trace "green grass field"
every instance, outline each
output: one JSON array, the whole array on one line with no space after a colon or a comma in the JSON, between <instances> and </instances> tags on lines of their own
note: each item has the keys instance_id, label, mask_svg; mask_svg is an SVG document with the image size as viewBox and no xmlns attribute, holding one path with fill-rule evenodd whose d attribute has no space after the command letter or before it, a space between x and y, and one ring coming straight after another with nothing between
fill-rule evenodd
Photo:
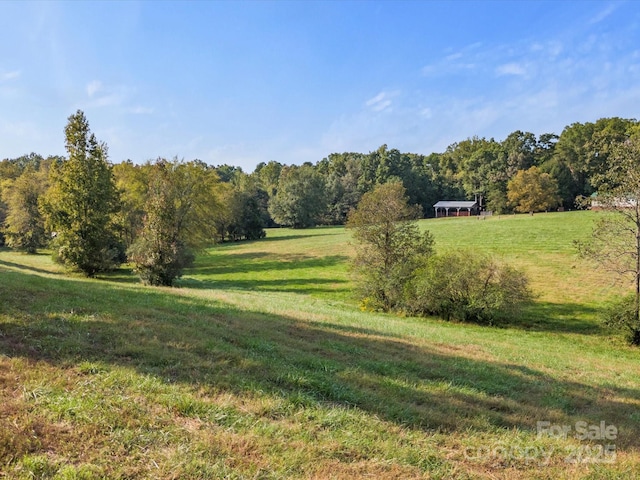
<instances>
[{"instance_id":1,"label":"green grass field","mask_svg":"<svg viewBox=\"0 0 640 480\"><path fill-rule=\"evenodd\" d=\"M44 254L29 256L0 249L0 478L92 479L97 478L318 478L578 478L640 478L640 352L601 328L598 316L603 304L625 289L575 255L571 241L589 234L593 212L532 215L421 221L435 236L438 249L465 247L493 254L528 271L537 301L510 324L488 327L364 312L353 297L348 261L353 252L348 232L338 227L305 230L271 229L266 240L217 246L204 253L173 289L142 287L127 268L94 280L67 275ZM557 431L564 425L572 429L563 436L537 435L538 421ZM583 430L597 437L606 431L609 438L578 439Z\"/></svg>"}]
</instances>

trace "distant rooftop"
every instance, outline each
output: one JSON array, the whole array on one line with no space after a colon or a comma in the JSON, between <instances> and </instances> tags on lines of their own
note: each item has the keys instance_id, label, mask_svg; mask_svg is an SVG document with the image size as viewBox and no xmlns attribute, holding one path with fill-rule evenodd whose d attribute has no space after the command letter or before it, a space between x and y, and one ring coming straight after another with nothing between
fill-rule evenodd
<instances>
[{"instance_id":1,"label":"distant rooftop","mask_svg":"<svg viewBox=\"0 0 640 480\"><path fill-rule=\"evenodd\" d=\"M476 201L438 201L434 206L434 208L473 208L478 206Z\"/></svg>"}]
</instances>

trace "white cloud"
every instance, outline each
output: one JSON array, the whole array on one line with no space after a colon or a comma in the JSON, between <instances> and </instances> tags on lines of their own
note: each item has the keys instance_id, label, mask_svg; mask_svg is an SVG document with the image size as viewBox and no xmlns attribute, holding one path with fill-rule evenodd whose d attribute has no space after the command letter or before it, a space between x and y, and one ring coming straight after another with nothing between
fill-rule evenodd
<instances>
[{"instance_id":1,"label":"white cloud","mask_svg":"<svg viewBox=\"0 0 640 480\"><path fill-rule=\"evenodd\" d=\"M446 75L466 70L475 70L478 66L478 60L482 55L482 42L478 42L465 46L460 50L446 55L433 63L422 67L421 72L423 76ZM450 52L453 49L446 49Z\"/></svg>"},{"instance_id":2,"label":"white cloud","mask_svg":"<svg viewBox=\"0 0 640 480\"><path fill-rule=\"evenodd\" d=\"M456 52L458 53L451 54L445 57L445 60L448 61L452 61L457 60L463 57L463 53L461 52Z\"/></svg>"},{"instance_id":3,"label":"white cloud","mask_svg":"<svg viewBox=\"0 0 640 480\"><path fill-rule=\"evenodd\" d=\"M85 89L88 99L81 102L83 108L121 107L123 113L133 113L137 114L146 113L151 113L142 107L134 107L128 104L132 93L132 89L122 85L106 85L102 82L98 80L94 80L86 85Z\"/></svg>"},{"instance_id":4,"label":"white cloud","mask_svg":"<svg viewBox=\"0 0 640 480\"><path fill-rule=\"evenodd\" d=\"M423 76L447 75L463 71L469 71L477 68L477 63L472 59L468 59L462 53L449 55L435 63L422 67L421 72Z\"/></svg>"},{"instance_id":5,"label":"white cloud","mask_svg":"<svg viewBox=\"0 0 640 480\"><path fill-rule=\"evenodd\" d=\"M523 39L506 44L477 45L459 50L447 50L422 69L423 78L420 85L406 88L401 84L403 94L393 97L386 89L366 101L365 108L343 113L326 130L320 142L326 152L345 151L370 151L385 143L394 148L426 154L444 150L451 143L476 135L501 140L516 129L540 134L551 132L560 134L563 128L574 122L593 122L600 118L614 116L629 118L636 117L640 107L640 51L635 45L626 52L619 51L622 45L633 42L621 42L622 35L599 31L599 26L593 29L574 31L570 29L555 36ZM374 113L383 110L383 115Z\"/></svg>"},{"instance_id":6,"label":"white cloud","mask_svg":"<svg viewBox=\"0 0 640 480\"><path fill-rule=\"evenodd\" d=\"M618 7L618 5L614 4L610 4L592 18L589 22L591 25L596 24L601 22L611 15Z\"/></svg>"},{"instance_id":7,"label":"white cloud","mask_svg":"<svg viewBox=\"0 0 640 480\"><path fill-rule=\"evenodd\" d=\"M425 66L421 70L423 76L447 75L463 71L470 71L477 68L477 64L474 62L451 62L447 60L442 62Z\"/></svg>"},{"instance_id":8,"label":"white cloud","mask_svg":"<svg viewBox=\"0 0 640 480\"><path fill-rule=\"evenodd\" d=\"M497 76L513 75L518 76L523 76L527 74L525 67L520 64L516 63L509 63L498 66L496 69Z\"/></svg>"},{"instance_id":9,"label":"white cloud","mask_svg":"<svg viewBox=\"0 0 640 480\"><path fill-rule=\"evenodd\" d=\"M97 97L90 102L89 101L88 107L96 108L107 107L112 107L121 105L123 99L123 95L116 93L112 93Z\"/></svg>"},{"instance_id":10,"label":"white cloud","mask_svg":"<svg viewBox=\"0 0 640 480\"><path fill-rule=\"evenodd\" d=\"M0 74L0 80L3 81L7 81L16 79L20 77L21 75L21 71L18 70L7 72Z\"/></svg>"},{"instance_id":11,"label":"white cloud","mask_svg":"<svg viewBox=\"0 0 640 480\"><path fill-rule=\"evenodd\" d=\"M392 98L397 96L400 93L396 91L390 92L385 92L383 91L374 97L366 101L365 104L368 107L374 112L381 112L387 110L391 107L392 103Z\"/></svg>"},{"instance_id":12,"label":"white cloud","mask_svg":"<svg viewBox=\"0 0 640 480\"><path fill-rule=\"evenodd\" d=\"M392 102L391 100L387 99L386 100L379 102L372 106L372 110L376 112L379 112L384 110L391 106Z\"/></svg>"},{"instance_id":13,"label":"white cloud","mask_svg":"<svg viewBox=\"0 0 640 480\"><path fill-rule=\"evenodd\" d=\"M368 100L366 103L367 106L371 106L383 100L385 96L385 94L386 93L382 92L380 93L374 97Z\"/></svg>"},{"instance_id":14,"label":"white cloud","mask_svg":"<svg viewBox=\"0 0 640 480\"><path fill-rule=\"evenodd\" d=\"M433 112L431 108L427 107L420 110L419 115L424 118L427 119L429 119L433 117Z\"/></svg>"},{"instance_id":15,"label":"white cloud","mask_svg":"<svg viewBox=\"0 0 640 480\"><path fill-rule=\"evenodd\" d=\"M94 80L87 85L86 90L89 97L94 97L96 93L100 92L103 88L102 82L98 81L99 80Z\"/></svg>"},{"instance_id":16,"label":"white cloud","mask_svg":"<svg viewBox=\"0 0 640 480\"><path fill-rule=\"evenodd\" d=\"M140 106L135 106L137 107L133 107L128 110L128 113L138 115L145 115L152 114L154 113L154 109L152 108Z\"/></svg>"}]
</instances>

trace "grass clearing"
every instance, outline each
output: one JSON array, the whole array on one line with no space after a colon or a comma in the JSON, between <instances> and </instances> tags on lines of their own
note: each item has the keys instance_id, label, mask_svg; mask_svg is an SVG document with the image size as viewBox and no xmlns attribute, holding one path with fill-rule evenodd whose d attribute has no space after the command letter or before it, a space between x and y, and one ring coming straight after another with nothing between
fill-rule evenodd
<instances>
[{"instance_id":1,"label":"grass clearing","mask_svg":"<svg viewBox=\"0 0 640 480\"><path fill-rule=\"evenodd\" d=\"M176 288L150 288L135 284L127 270L95 280L65 276L45 255L31 256L0 250L0 473L7 478L521 478L637 478L640 474L640 354L598 328L598 305L614 293L609 281L574 256L570 240L588 233L591 212L423 222L442 249L466 245L493 252L531 271L538 300L516 324L496 328L361 312L350 292L348 232L336 227L304 231L270 230L266 241L221 245L202 255ZM537 436L537 421L575 427L577 421L599 426L601 421L618 428L615 461L598 449L604 442Z\"/></svg>"}]
</instances>

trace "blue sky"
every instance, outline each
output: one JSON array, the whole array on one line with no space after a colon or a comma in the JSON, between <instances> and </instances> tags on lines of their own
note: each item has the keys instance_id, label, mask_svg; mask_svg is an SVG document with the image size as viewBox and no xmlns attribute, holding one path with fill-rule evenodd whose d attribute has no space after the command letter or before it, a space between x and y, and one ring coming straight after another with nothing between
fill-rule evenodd
<instances>
[{"instance_id":1,"label":"blue sky","mask_svg":"<svg viewBox=\"0 0 640 480\"><path fill-rule=\"evenodd\" d=\"M108 143L110 160L115 163L129 158L138 164L157 157L199 159L214 165L228 163L251 172L258 162L276 160L287 164L318 161L332 152L369 152L384 144L402 151L428 154L444 151L449 144L475 135L503 139L513 130L560 133L565 125L613 116L637 119L640 108L640 2L628 1L324 1L218 1L0 2L0 158L12 158L32 151L44 155L65 153L63 132L68 116L83 109L97 138Z\"/></svg>"}]
</instances>

